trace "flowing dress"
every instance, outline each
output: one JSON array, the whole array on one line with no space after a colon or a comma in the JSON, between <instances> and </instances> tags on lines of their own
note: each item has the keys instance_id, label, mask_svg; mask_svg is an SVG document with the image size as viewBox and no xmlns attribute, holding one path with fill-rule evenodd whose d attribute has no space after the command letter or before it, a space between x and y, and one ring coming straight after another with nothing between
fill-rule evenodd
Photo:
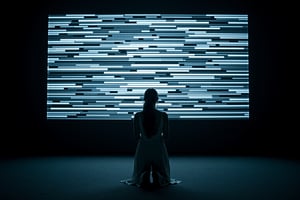
<instances>
[{"instance_id":1,"label":"flowing dress","mask_svg":"<svg viewBox=\"0 0 300 200\"><path fill-rule=\"evenodd\" d=\"M167 148L165 142L169 135L168 115L164 112L159 111L155 109L155 114L154 131L150 136L146 134L146 130L143 122L144 115L143 111L135 114L134 119L134 132L136 137L138 141L135 153L134 160L134 167L132 177L128 179L120 181L129 185L133 185L140 186L152 184L158 186L166 186L172 184L176 184L180 182L180 181L170 178L170 166Z\"/></svg>"}]
</instances>

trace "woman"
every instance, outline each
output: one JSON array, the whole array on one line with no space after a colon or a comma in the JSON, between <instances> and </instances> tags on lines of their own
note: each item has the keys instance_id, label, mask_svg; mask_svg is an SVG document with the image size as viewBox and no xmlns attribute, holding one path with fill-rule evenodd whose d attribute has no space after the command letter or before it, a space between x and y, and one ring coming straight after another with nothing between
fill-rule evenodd
<instances>
[{"instance_id":1,"label":"woman","mask_svg":"<svg viewBox=\"0 0 300 200\"><path fill-rule=\"evenodd\" d=\"M139 187L145 187L153 185L159 187L166 186L170 184L175 184L181 182L170 178L170 167L167 149L166 147L165 140L169 137L168 117L167 113L160 111L156 109L156 104L158 100L158 94L156 90L152 88L150 88L145 91L144 96L144 105L142 111L138 112L134 115L134 132L135 136L138 141L135 154L134 162L134 166L132 178L127 180L122 180L121 182L131 185L135 185Z\"/></svg>"}]
</instances>

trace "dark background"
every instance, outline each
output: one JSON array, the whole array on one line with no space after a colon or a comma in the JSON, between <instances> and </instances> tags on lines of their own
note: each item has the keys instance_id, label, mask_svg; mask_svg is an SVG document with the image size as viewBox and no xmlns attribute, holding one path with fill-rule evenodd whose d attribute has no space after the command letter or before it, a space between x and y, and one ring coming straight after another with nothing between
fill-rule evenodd
<instances>
[{"instance_id":1,"label":"dark background","mask_svg":"<svg viewBox=\"0 0 300 200\"><path fill-rule=\"evenodd\" d=\"M102 14L137 13L200 13L249 14L249 20L250 120L170 120L171 138L167 143L170 154L225 155L237 155L280 156L292 158L299 158L297 153L299 149L291 113L297 105L291 99L291 86L287 78L293 66L287 64L289 59L288 41L290 37L289 32L291 17L288 9L289 5L272 2L272 4L248 0L223 0L143 1L129 1L113 0L109 1L85 0L47 0L36 3L27 3L12 5L12 15L6 15L5 22L7 24L5 34L9 35L3 39L9 41L8 55L9 61L4 66L9 70L9 74L3 74L2 79L6 81L2 91L4 125L1 134L1 153L5 156L44 155L82 155L133 154L136 146L132 133L132 121L88 121L46 120L47 76L47 20L48 14L65 13L91 13Z\"/></svg>"}]
</instances>

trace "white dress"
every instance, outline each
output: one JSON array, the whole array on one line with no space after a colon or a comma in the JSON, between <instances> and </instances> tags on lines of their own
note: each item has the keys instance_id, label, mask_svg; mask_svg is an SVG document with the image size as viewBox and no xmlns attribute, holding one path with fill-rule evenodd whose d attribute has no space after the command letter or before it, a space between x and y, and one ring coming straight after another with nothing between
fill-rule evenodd
<instances>
[{"instance_id":1,"label":"white dress","mask_svg":"<svg viewBox=\"0 0 300 200\"><path fill-rule=\"evenodd\" d=\"M150 137L145 134L145 128L142 123L144 115L143 111L135 114L134 119L134 132L136 137L138 141L134 158L134 167L131 179L121 180L121 182L126 184L140 186L152 184L158 186L166 186L172 184L176 184L180 182L180 181L170 178L170 167L167 148L165 142L168 137L169 126L168 123L168 115L164 112L159 111L155 109L155 131Z\"/></svg>"}]
</instances>

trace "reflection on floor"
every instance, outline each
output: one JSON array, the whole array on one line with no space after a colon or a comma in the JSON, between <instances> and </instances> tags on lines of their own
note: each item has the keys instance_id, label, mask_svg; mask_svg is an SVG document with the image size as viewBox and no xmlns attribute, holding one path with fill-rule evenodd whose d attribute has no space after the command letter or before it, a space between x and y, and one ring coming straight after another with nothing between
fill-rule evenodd
<instances>
[{"instance_id":1,"label":"reflection on floor","mask_svg":"<svg viewBox=\"0 0 300 200\"><path fill-rule=\"evenodd\" d=\"M120 183L121 179L130 177L133 167L133 157L127 156L94 156L92 157L32 157L9 159L2 159L0 162L0 200L7 200L86 200L137 199L141 200L153 199L158 200L162 199L183 200L222 200L226 199L235 200L285 200L300 199L300 162L296 160L290 160L270 158L254 157L212 157L190 156L170 156L171 172L172 177L183 181L177 185L172 185L162 189L148 190L138 188Z\"/></svg>"}]
</instances>

